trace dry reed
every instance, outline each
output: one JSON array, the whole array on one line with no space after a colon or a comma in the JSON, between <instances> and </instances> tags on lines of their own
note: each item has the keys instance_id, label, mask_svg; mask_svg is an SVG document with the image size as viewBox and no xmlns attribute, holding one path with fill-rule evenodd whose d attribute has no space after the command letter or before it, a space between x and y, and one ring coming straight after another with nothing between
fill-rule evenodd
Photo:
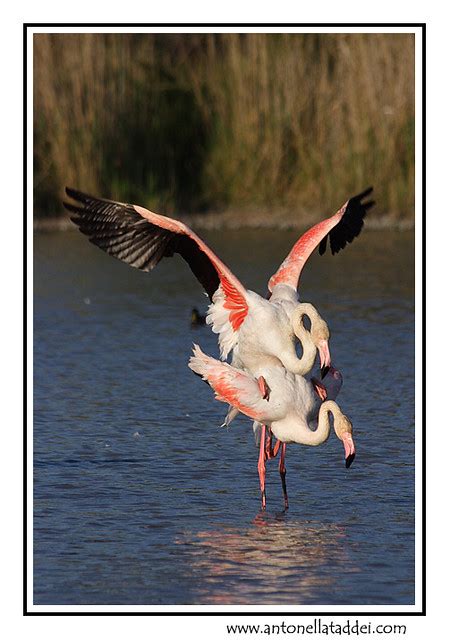
<instances>
[{"instance_id":1,"label":"dry reed","mask_svg":"<svg viewBox=\"0 0 450 640\"><path fill-rule=\"evenodd\" d=\"M294 211L302 214L323 215L349 195L372 183L376 189L378 216L387 213L399 218L412 218L414 211L414 37L406 34L212 34L202 35L38 34L34 36L34 143L36 212L42 215L58 213L65 183L105 196L141 203L167 213L232 207L251 217L253 211Z\"/></svg>"}]
</instances>

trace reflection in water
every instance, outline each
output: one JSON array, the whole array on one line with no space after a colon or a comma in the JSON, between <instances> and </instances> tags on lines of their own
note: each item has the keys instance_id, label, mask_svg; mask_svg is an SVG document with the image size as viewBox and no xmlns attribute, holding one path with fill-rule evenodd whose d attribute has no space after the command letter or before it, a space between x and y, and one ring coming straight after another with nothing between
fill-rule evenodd
<instances>
[{"instance_id":1,"label":"reflection in water","mask_svg":"<svg viewBox=\"0 0 450 640\"><path fill-rule=\"evenodd\" d=\"M343 526L310 521L291 520L286 513L273 515L259 513L248 528L237 528L226 526L220 529L207 530L194 533L186 532L176 539L176 544L187 545L190 554L189 569L194 572L198 583L197 599L204 604L306 604L316 600L319 593L328 593L328 604L334 599L333 594L338 591L339 577L344 569L346 573L359 570L351 565L346 547L346 532Z\"/></svg>"}]
</instances>

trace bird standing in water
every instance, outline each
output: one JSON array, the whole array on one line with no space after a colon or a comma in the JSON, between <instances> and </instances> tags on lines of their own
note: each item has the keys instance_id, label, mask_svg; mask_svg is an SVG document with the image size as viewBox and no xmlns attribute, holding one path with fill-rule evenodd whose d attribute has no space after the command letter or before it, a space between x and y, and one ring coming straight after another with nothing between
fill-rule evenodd
<instances>
[{"instance_id":1,"label":"bird standing in water","mask_svg":"<svg viewBox=\"0 0 450 640\"><path fill-rule=\"evenodd\" d=\"M286 432L289 412L294 412L294 398L300 403L298 409L300 415L303 400L310 403L315 400L313 385L302 377L312 368L317 350L320 357L322 378L326 375L331 365L328 329L319 314L306 313L298 296L297 289L303 267L317 246L320 254L324 254L328 242L333 255L358 236L363 226L366 213L375 203L366 200L371 188L351 198L332 216L315 225L301 236L268 284L270 299L265 298L245 288L214 252L184 223L152 212L142 207L98 198L67 188L67 195L77 203L64 203L73 221L91 242L109 254L141 270L150 271L165 257L170 257L177 253L185 259L211 300L206 321L218 335L221 358L225 359L233 351L234 360L244 371L232 370L243 376L253 393L255 384L261 396L260 400L274 411L248 413L241 402L233 402L238 396L223 393L223 398L237 409L261 423L263 448L266 449L266 428L281 442L280 473L284 467L285 444L290 441L297 442L299 437ZM329 413L334 414L336 434L345 442L352 431L340 426L348 425L338 407L326 400L327 411L320 409L318 434L308 427L309 413L304 413L300 431L305 444L319 444L316 438L329 437ZM281 398L282 379L291 390L290 404L281 429L276 418L276 401L271 394ZM309 315L311 322L310 335L311 345L310 354L305 349L304 315ZM304 352L301 359L296 354L296 339L303 341ZM351 461L355 455L352 443L346 451L346 459ZM190 323L201 324L196 315L192 314ZM223 367L230 366L216 361Z\"/></svg>"},{"instance_id":2,"label":"bird standing in water","mask_svg":"<svg viewBox=\"0 0 450 640\"><path fill-rule=\"evenodd\" d=\"M334 369L329 382L331 394L323 383L319 383L322 395L323 403L315 392L314 384L318 381L308 381L304 377L287 371L281 366L268 367L258 379L226 363L221 362L203 353L196 344L188 366L214 389L217 400L231 404L241 412L259 423L261 428L258 467L261 491L262 507L266 508L265 479L265 461L276 455L279 447L281 451L279 466L286 508L289 506L285 478L286 473L285 462L286 443L294 443L312 446L320 445L328 439L330 432L330 423L329 414L333 415L333 427L338 438L343 442L346 467L350 466L355 456L355 448L352 436L352 425L348 417L343 414L339 406L329 395L337 395L340 385ZM277 439L277 450L271 448L271 444L266 437L268 428Z\"/></svg>"}]
</instances>

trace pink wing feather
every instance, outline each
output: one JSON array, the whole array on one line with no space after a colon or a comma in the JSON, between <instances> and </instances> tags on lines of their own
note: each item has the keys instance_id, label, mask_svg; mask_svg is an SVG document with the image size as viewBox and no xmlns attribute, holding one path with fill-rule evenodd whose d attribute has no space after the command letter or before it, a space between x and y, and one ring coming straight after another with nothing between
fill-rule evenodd
<instances>
[{"instance_id":1,"label":"pink wing feather","mask_svg":"<svg viewBox=\"0 0 450 640\"><path fill-rule=\"evenodd\" d=\"M186 225L182 222L159 215L135 204L134 209L144 218L150 222L175 233L187 235L209 259L217 273L225 299L224 307L229 311L229 319L234 331L238 330L247 315L248 309L246 298L246 290L240 282L229 269L207 245Z\"/></svg>"},{"instance_id":2,"label":"pink wing feather","mask_svg":"<svg viewBox=\"0 0 450 640\"><path fill-rule=\"evenodd\" d=\"M230 404L249 417L262 422L267 417L264 410L268 405L267 401L263 399L258 383L252 376L225 363L219 361L203 353L198 345L194 345L193 352L188 365L194 372L202 377L213 388L217 400Z\"/></svg>"},{"instance_id":3,"label":"pink wing feather","mask_svg":"<svg viewBox=\"0 0 450 640\"><path fill-rule=\"evenodd\" d=\"M204 242L188 227L182 222L151 212L143 207L98 198L67 188L66 192L77 204L63 203L72 214L71 220L77 224L81 232L88 236L91 242L109 254L136 268L146 271L152 270L163 257L171 257L176 252L184 258L203 287L211 300L219 287L225 299L223 307L228 311L228 320L234 332L238 330L247 315L248 307L245 288L226 266Z\"/></svg>"},{"instance_id":4,"label":"pink wing feather","mask_svg":"<svg viewBox=\"0 0 450 640\"><path fill-rule=\"evenodd\" d=\"M296 243L277 271L270 279L268 285L270 293L277 284L285 284L297 289L302 270L306 262L318 245L320 255L325 252L328 237L330 242L330 247L332 254L336 253L358 236L362 229L364 222L364 218L369 208L373 207L374 201L364 202L361 201L373 191L371 187L360 194L351 198L331 217L320 222L304 233Z\"/></svg>"}]
</instances>

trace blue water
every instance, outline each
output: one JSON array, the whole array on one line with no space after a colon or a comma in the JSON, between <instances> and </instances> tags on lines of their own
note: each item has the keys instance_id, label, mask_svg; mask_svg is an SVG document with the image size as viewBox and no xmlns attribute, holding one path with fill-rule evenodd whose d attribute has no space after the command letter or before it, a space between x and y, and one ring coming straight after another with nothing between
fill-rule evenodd
<instances>
[{"instance_id":1,"label":"blue water","mask_svg":"<svg viewBox=\"0 0 450 640\"><path fill-rule=\"evenodd\" d=\"M217 355L216 337L205 327L191 329L189 322L192 306L206 310L206 298L186 265L178 257L161 263L152 274L144 274L105 255L76 231L35 235L34 413L34 604L303 604L307 605L414 604L414 241L412 233L366 232L337 256L312 257L301 280L301 298L315 305L330 325L332 359L345 377L338 403L353 422L357 456L351 468L345 470L342 444L334 437L318 448L288 445L286 463L290 509L285 514L276 460L267 464L267 512L260 512L257 455L250 420L240 416L229 429L218 429L227 407L214 400L212 390L186 367L193 340L208 353ZM296 232L248 231L202 234L248 288L264 293L267 281L297 238Z\"/></svg>"}]
</instances>

